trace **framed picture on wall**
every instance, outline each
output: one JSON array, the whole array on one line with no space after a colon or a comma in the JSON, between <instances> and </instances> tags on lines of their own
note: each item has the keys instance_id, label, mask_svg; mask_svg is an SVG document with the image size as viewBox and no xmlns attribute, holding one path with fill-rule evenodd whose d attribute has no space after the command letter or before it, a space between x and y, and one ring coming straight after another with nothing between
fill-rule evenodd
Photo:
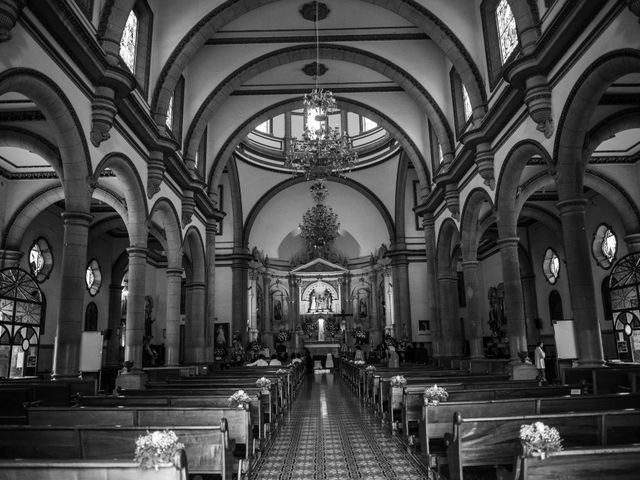
<instances>
[{"instance_id":1,"label":"framed picture on wall","mask_svg":"<svg viewBox=\"0 0 640 480\"><path fill-rule=\"evenodd\" d=\"M421 335L426 335L430 333L430 321L428 320L419 320L418 323L418 334Z\"/></svg>"}]
</instances>

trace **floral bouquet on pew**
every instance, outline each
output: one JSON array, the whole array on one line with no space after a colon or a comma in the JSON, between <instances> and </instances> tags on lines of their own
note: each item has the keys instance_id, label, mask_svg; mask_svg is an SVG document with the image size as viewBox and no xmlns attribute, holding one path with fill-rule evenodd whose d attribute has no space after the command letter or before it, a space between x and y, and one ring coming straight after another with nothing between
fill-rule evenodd
<instances>
[{"instance_id":1,"label":"floral bouquet on pew","mask_svg":"<svg viewBox=\"0 0 640 480\"><path fill-rule=\"evenodd\" d=\"M402 387L406 386L407 382L407 381L404 376L400 375L396 376L393 376L390 381L391 386L394 387Z\"/></svg>"},{"instance_id":2,"label":"floral bouquet on pew","mask_svg":"<svg viewBox=\"0 0 640 480\"><path fill-rule=\"evenodd\" d=\"M229 405L233 408L242 408L246 409L250 402L250 396L243 391L245 390L239 390L229 397Z\"/></svg>"},{"instance_id":3,"label":"floral bouquet on pew","mask_svg":"<svg viewBox=\"0 0 640 480\"><path fill-rule=\"evenodd\" d=\"M162 431L156 431L150 432L137 438L134 460L139 463L140 468L145 469L155 468L157 471L160 464L170 462L175 464L176 458L176 454L182 449L184 449L184 445L178 441L178 438L174 431L167 430Z\"/></svg>"},{"instance_id":4,"label":"floral bouquet on pew","mask_svg":"<svg viewBox=\"0 0 640 480\"><path fill-rule=\"evenodd\" d=\"M261 389L264 393L268 392L272 383L271 380L265 377L260 377L256 382L256 386Z\"/></svg>"},{"instance_id":5,"label":"floral bouquet on pew","mask_svg":"<svg viewBox=\"0 0 640 480\"><path fill-rule=\"evenodd\" d=\"M364 365L365 363L365 361L360 359L358 360L354 360L354 365Z\"/></svg>"},{"instance_id":6,"label":"floral bouquet on pew","mask_svg":"<svg viewBox=\"0 0 640 480\"><path fill-rule=\"evenodd\" d=\"M445 388L437 386L435 383L434 385L425 389L423 395L425 405L438 405L438 403L446 401L448 398L448 393Z\"/></svg>"},{"instance_id":7,"label":"floral bouquet on pew","mask_svg":"<svg viewBox=\"0 0 640 480\"><path fill-rule=\"evenodd\" d=\"M557 429L553 427L550 427L541 422L537 422L527 425L521 425L519 437L522 443L525 456L538 456L543 459L546 457L547 453L556 452L562 450L562 440Z\"/></svg>"},{"instance_id":8,"label":"floral bouquet on pew","mask_svg":"<svg viewBox=\"0 0 640 480\"><path fill-rule=\"evenodd\" d=\"M287 369L278 369L276 372L276 374L280 375L281 374L287 375L289 372L289 370Z\"/></svg>"},{"instance_id":9,"label":"floral bouquet on pew","mask_svg":"<svg viewBox=\"0 0 640 480\"><path fill-rule=\"evenodd\" d=\"M376 367L373 365L368 365L365 369L365 371L369 372L373 372L376 371Z\"/></svg>"}]
</instances>

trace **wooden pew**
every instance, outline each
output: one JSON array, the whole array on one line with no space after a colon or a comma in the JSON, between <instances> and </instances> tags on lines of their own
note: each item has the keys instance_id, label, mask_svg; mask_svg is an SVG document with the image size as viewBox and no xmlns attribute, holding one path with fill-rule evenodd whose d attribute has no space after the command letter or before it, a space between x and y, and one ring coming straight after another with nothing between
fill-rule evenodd
<instances>
[{"instance_id":1,"label":"wooden pew","mask_svg":"<svg viewBox=\"0 0 640 480\"><path fill-rule=\"evenodd\" d=\"M640 445L627 445L616 447L605 447L575 448L547 454L544 460L534 457L526 457L520 454L517 458L513 476L513 480L544 480L558 478L565 480L598 480L612 478L619 480L638 480L640 469Z\"/></svg>"},{"instance_id":2,"label":"wooden pew","mask_svg":"<svg viewBox=\"0 0 640 480\"><path fill-rule=\"evenodd\" d=\"M244 463L245 469L251 465L252 455L252 441L250 412L241 408L217 407L143 407L129 406L125 407L37 407L27 409L28 424L35 426L106 426L139 427L160 427L172 429L177 426L211 426L220 425L223 419L227 421L229 441L233 442L231 449L243 450Z\"/></svg>"},{"instance_id":3,"label":"wooden pew","mask_svg":"<svg viewBox=\"0 0 640 480\"><path fill-rule=\"evenodd\" d=\"M466 418L456 412L453 421L452 433L447 435L447 454L450 480L463 480L465 468L476 466L511 465L520 442L519 433L521 425L539 421L557 428L563 440L564 448L581 447L623 445L640 441L640 410L628 409L596 412L581 412L556 414L503 416Z\"/></svg>"},{"instance_id":4,"label":"wooden pew","mask_svg":"<svg viewBox=\"0 0 640 480\"><path fill-rule=\"evenodd\" d=\"M605 393L615 393L621 391L636 392L638 387L636 374L640 373L640 367L636 366L630 367L617 366L613 367L573 367L562 371L562 379L563 383L568 383L577 384L582 382L588 386L594 394Z\"/></svg>"},{"instance_id":5,"label":"wooden pew","mask_svg":"<svg viewBox=\"0 0 640 480\"><path fill-rule=\"evenodd\" d=\"M176 456L175 462L159 465L158 469L140 470L138 463L130 460L66 460L53 459L43 460L0 460L0 480L17 480L21 479L38 480L59 480L63 479L86 480L108 480L112 479L125 480L188 480L186 453L182 449Z\"/></svg>"},{"instance_id":6,"label":"wooden pew","mask_svg":"<svg viewBox=\"0 0 640 480\"><path fill-rule=\"evenodd\" d=\"M564 412L577 412L604 411L608 409L640 409L640 394L611 394L601 395L527 398L486 401L445 402L435 406L423 405L423 411L419 431L421 454L427 464L445 464L447 459L443 459L445 435L451 432L451 419L455 414L467 418L488 418L493 416L546 415Z\"/></svg>"},{"instance_id":7,"label":"wooden pew","mask_svg":"<svg viewBox=\"0 0 640 480\"><path fill-rule=\"evenodd\" d=\"M135 442L138 437L147 433L153 427L83 426L72 427L19 425L15 426L0 426L0 459L69 459L92 460L131 459L135 451ZM232 460L228 445L228 436L226 420L218 426L171 427L185 447L187 457L189 474L214 474L221 475L223 479L231 479L232 471Z\"/></svg>"}]
</instances>

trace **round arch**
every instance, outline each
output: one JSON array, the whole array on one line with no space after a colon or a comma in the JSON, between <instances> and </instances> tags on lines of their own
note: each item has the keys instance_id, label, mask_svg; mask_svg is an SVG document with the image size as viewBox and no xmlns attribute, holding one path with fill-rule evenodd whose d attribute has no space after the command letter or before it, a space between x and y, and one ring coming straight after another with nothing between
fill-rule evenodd
<instances>
[{"instance_id":1,"label":"round arch","mask_svg":"<svg viewBox=\"0 0 640 480\"><path fill-rule=\"evenodd\" d=\"M243 229L242 244L243 247L248 247L248 240L255 221L261 211L269 201L279 193L294 185L306 182L305 178L301 176L286 180L272 188L259 199L249 213ZM328 181L341 184L351 188L360 193L372 203L378 211L384 220L390 239L395 239L396 235L395 226L392 218L386 207L374 193L364 186L359 183L347 178L342 178L336 177L327 179Z\"/></svg>"},{"instance_id":2,"label":"round arch","mask_svg":"<svg viewBox=\"0 0 640 480\"><path fill-rule=\"evenodd\" d=\"M169 269L182 269L182 240L179 216L173 204L165 197L161 197L154 204L149 215L150 222L157 218L160 222L163 229L166 240L166 254Z\"/></svg>"},{"instance_id":3,"label":"round arch","mask_svg":"<svg viewBox=\"0 0 640 480\"><path fill-rule=\"evenodd\" d=\"M201 19L187 32L174 49L162 68L153 93L151 107L155 121L159 124L164 124L169 101L175 89L177 81L195 55L209 38L226 25L251 10L264 6L278 0L263 0L257 3L228 0L214 9ZM479 69L462 43L446 24L429 10L414 0L362 0L390 11L407 20L429 36L445 53L458 72L468 92L474 111L474 118L481 119L486 110L487 97L483 79Z\"/></svg>"},{"instance_id":4,"label":"round arch","mask_svg":"<svg viewBox=\"0 0 640 480\"><path fill-rule=\"evenodd\" d=\"M453 252L458 246L460 239L460 234L454 220L450 218L447 218L440 227L436 249L437 265L438 265L437 270L439 274L454 273L456 266L451 262Z\"/></svg>"},{"instance_id":5,"label":"round arch","mask_svg":"<svg viewBox=\"0 0 640 480\"><path fill-rule=\"evenodd\" d=\"M358 49L343 45L326 45L320 45L320 53L323 58L358 64L387 76L396 83L419 105L424 109L433 127L444 154L453 156L453 134L447 118L437 103L425 88L407 72L380 56ZM226 77L206 98L196 113L185 136L185 158L194 158L208 122L220 104L229 96L231 92L251 78L269 69L296 61L316 58L316 50L312 45L289 47L266 54L249 62Z\"/></svg>"},{"instance_id":6,"label":"round arch","mask_svg":"<svg viewBox=\"0 0 640 480\"><path fill-rule=\"evenodd\" d=\"M480 213L485 203L488 203L491 210L494 210L493 202L489 194L484 188L479 187L472 190L467 197L463 208L460 225L461 235L461 249L463 260L475 260L477 257L478 244L484 231L480 232L478 228L480 221Z\"/></svg>"},{"instance_id":7,"label":"round arch","mask_svg":"<svg viewBox=\"0 0 640 480\"><path fill-rule=\"evenodd\" d=\"M219 183L224 169L238 144L259 124L271 117L290 110L295 106L299 106L299 99L288 99L270 107L266 108L249 118L232 133L219 151L208 174L209 191L213 192ZM355 113L364 115L375 121L394 136L408 156L415 168L421 186L431 186L430 177L426 162L421 152L408 135L393 121L385 117L382 113L356 101L339 97L338 101L349 106L349 110Z\"/></svg>"},{"instance_id":8,"label":"round arch","mask_svg":"<svg viewBox=\"0 0 640 480\"><path fill-rule=\"evenodd\" d=\"M189 280L193 283L204 283L206 278L205 269L206 258L205 257L204 243L200 231L195 226L191 226L186 232L184 236L183 248L184 254L190 259L192 278Z\"/></svg>"},{"instance_id":9,"label":"round arch","mask_svg":"<svg viewBox=\"0 0 640 480\"><path fill-rule=\"evenodd\" d=\"M13 68L0 73L0 96L10 91L21 94L32 100L44 115L56 141L63 172L62 182L65 194L65 202L67 211L88 213L90 204L90 194L86 186L86 182L91 172L91 162L87 142L80 121L70 102L61 89L48 77L37 71L24 68Z\"/></svg>"},{"instance_id":10,"label":"round arch","mask_svg":"<svg viewBox=\"0 0 640 480\"><path fill-rule=\"evenodd\" d=\"M12 147L27 150L41 157L50 164L60 179L63 179L63 170L61 160L57 148L47 140L28 130L6 125L0 131L0 147Z\"/></svg>"}]
</instances>

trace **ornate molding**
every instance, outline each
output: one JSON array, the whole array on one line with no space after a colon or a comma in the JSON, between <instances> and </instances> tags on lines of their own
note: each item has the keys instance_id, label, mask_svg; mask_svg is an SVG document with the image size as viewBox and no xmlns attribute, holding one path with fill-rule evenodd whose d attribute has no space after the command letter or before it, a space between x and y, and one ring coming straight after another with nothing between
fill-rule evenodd
<instances>
[{"instance_id":1,"label":"ornate molding","mask_svg":"<svg viewBox=\"0 0 640 480\"><path fill-rule=\"evenodd\" d=\"M321 2L313 1L303 5L299 10L302 17L306 20L315 22L316 20L321 21L327 18L327 17L331 11L327 5Z\"/></svg>"},{"instance_id":2,"label":"ornate molding","mask_svg":"<svg viewBox=\"0 0 640 480\"><path fill-rule=\"evenodd\" d=\"M114 119L118 109L115 105L115 93L113 89L106 87L97 87L95 95L91 106L92 114L90 137L92 143L96 148L104 141L110 138L110 130L113 124Z\"/></svg>"},{"instance_id":3,"label":"ornate molding","mask_svg":"<svg viewBox=\"0 0 640 480\"><path fill-rule=\"evenodd\" d=\"M160 190L160 186L164 178L166 167L164 160L164 154L159 151L151 151L148 163L147 196L151 200Z\"/></svg>"},{"instance_id":4,"label":"ornate molding","mask_svg":"<svg viewBox=\"0 0 640 480\"><path fill-rule=\"evenodd\" d=\"M528 109L529 115L537 125L537 130L543 133L546 139L552 137L554 130L554 126L552 114L551 88L548 83L546 76L542 75L535 75L525 80L525 102Z\"/></svg>"},{"instance_id":5,"label":"ornate molding","mask_svg":"<svg viewBox=\"0 0 640 480\"><path fill-rule=\"evenodd\" d=\"M18 18L25 4L25 0L0 0L0 43L10 40L12 36L10 31L14 28Z\"/></svg>"},{"instance_id":6,"label":"ornate molding","mask_svg":"<svg viewBox=\"0 0 640 480\"><path fill-rule=\"evenodd\" d=\"M0 112L0 122L9 122L32 121L42 121L47 120L40 110L23 110L21 111L12 111Z\"/></svg>"},{"instance_id":7,"label":"ornate molding","mask_svg":"<svg viewBox=\"0 0 640 480\"><path fill-rule=\"evenodd\" d=\"M453 218L456 220L460 220L460 209L459 192L456 183L447 183L445 187L445 192L444 197L447 208L451 213Z\"/></svg>"},{"instance_id":8,"label":"ornate molding","mask_svg":"<svg viewBox=\"0 0 640 480\"><path fill-rule=\"evenodd\" d=\"M194 191L190 189L185 189L183 192L182 204L181 221L183 228L191 222L195 207Z\"/></svg>"},{"instance_id":9,"label":"ornate molding","mask_svg":"<svg viewBox=\"0 0 640 480\"><path fill-rule=\"evenodd\" d=\"M638 17L639 17L639 19L638 23L640 23L640 0L625 0L625 2L628 8L632 13Z\"/></svg>"},{"instance_id":10,"label":"ornate molding","mask_svg":"<svg viewBox=\"0 0 640 480\"><path fill-rule=\"evenodd\" d=\"M484 184L492 190L495 190L494 161L494 154L489 143L481 143L476 148L475 162L478 169L478 173L484 181Z\"/></svg>"},{"instance_id":11,"label":"ornate molding","mask_svg":"<svg viewBox=\"0 0 640 480\"><path fill-rule=\"evenodd\" d=\"M302 69L303 73L308 76L313 77L319 77L324 75L328 70L325 64L321 63L318 63L314 61L314 62L305 65Z\"/></svg>"}]
</instances>

